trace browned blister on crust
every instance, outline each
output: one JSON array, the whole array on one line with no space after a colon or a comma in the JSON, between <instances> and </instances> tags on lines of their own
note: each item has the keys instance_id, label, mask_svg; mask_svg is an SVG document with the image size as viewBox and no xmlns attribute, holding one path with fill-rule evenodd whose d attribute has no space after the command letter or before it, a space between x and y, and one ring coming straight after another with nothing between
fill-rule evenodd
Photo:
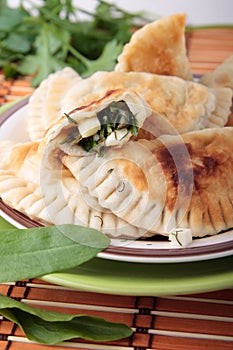
<instances>
[{"instance_id":1,"label":"browned blister on crust","mask_svg":"<svg viewBox=\"0 0 233 350\"><path fill-rule=\"evenodd\" d=\"M193 166L194 182L194 188L190 208L186 217L190 224L195 227L196 232L216 233L222 230L226 230L233 226L233 184L231 175L233 171L233 157L232 153L233 145L233 128L225 128L218 130L210 130L200 133L200 137L192 136L192 146L190 152Z\"/></svg>"}]
</instances>

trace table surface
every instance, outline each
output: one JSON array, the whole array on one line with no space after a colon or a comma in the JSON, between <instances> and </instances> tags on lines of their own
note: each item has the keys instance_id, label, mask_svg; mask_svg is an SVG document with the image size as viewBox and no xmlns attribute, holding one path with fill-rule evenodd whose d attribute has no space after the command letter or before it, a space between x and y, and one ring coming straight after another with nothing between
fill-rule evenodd
<instances>
[{"instance_id":1,"label":"table surface","mask_svg":"<svg viewBox=\"0 0 233 350\"><path fill-rule=\"evenodd\" d=\"M0 292L11 297L46 309L75 314L82 313L103 317L108 320L123 322L134 328L134 333L131 337L123 340L106 343L94 343L78 339L74 339L55 346L46 346L33 343L27 340L18 327L6 319L0 316L0 350L41 350L45 349L64 350L70 349L147 350L224 350L233 348L233 289L213 291L197 294L173 296L136 296L110 295L74 290L60 286L56 286L38 279L35 279L0 285ZM233 53L233 29L206 29L195 31L188 35L187 40L188 53L193 73L204 73L212 70ZM30 94L33 90L30 86L30 79L4 81L3 75L0 75L0 106L16 100L20 97Z\"/></svg>"}]
</instances>

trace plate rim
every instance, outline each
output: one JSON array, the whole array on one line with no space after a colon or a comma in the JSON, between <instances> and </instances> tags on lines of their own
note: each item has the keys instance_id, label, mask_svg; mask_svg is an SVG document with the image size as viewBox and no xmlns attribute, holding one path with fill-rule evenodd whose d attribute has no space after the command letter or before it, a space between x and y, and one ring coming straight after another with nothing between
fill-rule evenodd
<instances>
[{"instance_id":1,"label":"plate rim","mask_svg":"<svg viewBox=\"0 0 233 350\"><path fill-rule=\"evenodd\" d=\"M213 259L233 255L233 236L232 240L215 244L209 244L210 251L206 252L207 245L199 247L184 247L180 248L170 247L163 249L156 248L152 249L147 249L143 248L139 249L116 246L112 244L102 252L98 254L98 257L105 259L121 261L148 263L153 263L168 262L166 263L197 261ZM3 217L7 220L13 222L16 227L25 228L43 226L45 225L30 218L24 214L7 206L0 198L0 214L3 213ZM15 102L7 108L4 105L4 110L2 113L0 108L0 127L7 121L17 112L19 112L21 108L25 107L28 103L30 96L28 96ZM229 232L233 230L230 228ZM223 249L227 247L227 250Z\"/></svg>"}]
</instances>

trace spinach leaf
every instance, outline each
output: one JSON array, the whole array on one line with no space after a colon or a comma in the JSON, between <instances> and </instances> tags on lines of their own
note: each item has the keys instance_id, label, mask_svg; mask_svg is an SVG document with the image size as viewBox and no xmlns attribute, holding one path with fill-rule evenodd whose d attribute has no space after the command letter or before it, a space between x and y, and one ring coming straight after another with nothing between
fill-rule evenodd
<instances>
[{"instance_id":1,"label":"spinach leaf","mask_svg":"<svg viewBox=\"0 0 233 350\"><path fill-rule=\"evenodd\" d=\"M70 225L66 225L42 227L29 229L8 229L0 231L0 259L1 269L0 282L13 281L26 278L30 278L76 266L96 256L98 252L106 248L109 244L110 240L103 234L97 230L75 225ZM30 340L46 344L53 344L76 337L90 340L101 341L115 340L131 336L132 330L125 324L109 322L101 318L84 315L69 315L36 308L14 300L0 294L0 313L7 318L18 325Z\"/></svg>"},{"instance_id":2,"label":"spinach leaf","mask_svg":"<svg viewBox=\"0 0 233 350\"><path fill-rule=\"evenodd\" d=\"M1 269L0 278L0 282L4 282L15 281L28 278L32 278L58 271L74 267L87 261L95 257L97 254L108 246L110 242L109 238L97 230L76 225L66 225L42 227L26 229L14 229L0 230L0 263Z\"/></svg>"},{"instance_id":3,"label":"spinach leaf","mask_svg":"<svg viewBox=\"0 0 233 350\"><path fill-rule=\"evenodd\" d=\"M132 329L126 325L121 323L109 322L101 318L85 315L72 315L59 313L37 308L31 306L14 300L0 294L0 313L7 318L18 325L30 340L46 344L53 344L76 337L89 340L100 341L107 341L119 339L127 337L132 334Z\"/></svg>"},{"instance_id":4,"label":"spinach leaf","mask_svg":"<svg viewBox=\"0 0 233 350\"><path fill-rule=\"evenodd\" d=\"M0 282L13 281L40 276L49 273L77 266L94 257L109 245L110 239L100 232L94 229L87 228L80 226L67 224L67 225L41 227L28 229L6 229L0 231L0 263L1 267ZM30 340L46 344L53 344L76 337L89 340L100 341L107 341L119 339L127 337L132 334L132 329L125 324L109 322L101 318L85 315L72 315L59 313L33 307L0 294L0 314L7 318L18 325Z\"/></svg>"}]
</instances>

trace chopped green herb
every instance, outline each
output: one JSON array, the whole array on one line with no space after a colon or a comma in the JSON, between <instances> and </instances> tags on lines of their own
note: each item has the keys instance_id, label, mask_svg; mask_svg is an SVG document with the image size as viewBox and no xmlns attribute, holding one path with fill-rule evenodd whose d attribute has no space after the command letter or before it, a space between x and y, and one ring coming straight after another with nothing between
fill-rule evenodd
<instances>
[{"instance_id":1,"label":"chopped green herb","mask_svg":"<svg viewBox=\"0 0 233 350\"><path fill-rule=\"evenodd\" d=\"M125 188L125 184L123 180L121 185L122 187L118 189L118 192L123 192Z\"/></svg>"},{"instance_id":2,"label":"chopped green herb","mask_svg":"<svg viewBox=\"0 0 233 350\"><path fill-rule=\"evenodd\" d=\"M114 133L116 141L117 139L117 130L126 129L126 133L121 137L119 141L123 139L130 133L135 137L138 133L139 128L137 120L133 114L130 110L126 102L122 101L113 102L107 107L97 113L97 117L99 121L101 126L97 133L88 137L82 138L78 130L78 127L75 127L61 143L63 144L70 142L74 144L77 144L83 148L86 152L95 151L100 155L98 156L103 156L105 142L108 136ZM78 123L72 118L67 114L65 114L70 123L77 125Z\"/></svg>"},{"instance_id":3,"label":"chopped green herb","mask_svg":"<svg viewBox=\"0 0 233 350\"><path fill-rule=\"evenodd\" d=\"M87 152L90 152L96 145L97 147L98 141L94 141L94 140L93 136L89 136L91 137L83 138L77 143Z\"/></svg>"},{"instance_id":4,"label":"chopped green herb","mask_svg":"<svg viewBox=\"0 0 233 350\"><path fill-rule=\"evenodd\" d=\"M65 113L64 114L68 120L71 124L77 124L77 123L72 117L71 118L69 114Z\"/></svg>"},{"instance_id":5,"label":"chopped green herb","mask_svg":"<svg viewBox=\"0 0 233 350\"><path fill-rule=\"evenodd\" d=\"M101 216L97 215L94 216L98 218L99 218L101 222L101 228L103 224L103 220Z\"/></svg>"},{"instance_id":6,"label":"chopped green herb","mask_svg":"<svg viewBox=\"0 0 233 350\"><path fill-rule=\"evenodd\" d=\"M104 148L104 146L100 146L97 152L99 157L103 157L104 153L105 146Z\"/></svg>"},{"instance_id":7,"label":"chopped green herb","mask_svg":"<svg viewBox=\"0 0 233 350\"><path fill-rule=\"evenodd\" d=\"M182 244L179 239L178 236L179 233L183 231L179 230L175 230L177 231L170 233L173 235L174 235L177 242L181 247L182 245Z\"/></svg>"}]
</instances>

